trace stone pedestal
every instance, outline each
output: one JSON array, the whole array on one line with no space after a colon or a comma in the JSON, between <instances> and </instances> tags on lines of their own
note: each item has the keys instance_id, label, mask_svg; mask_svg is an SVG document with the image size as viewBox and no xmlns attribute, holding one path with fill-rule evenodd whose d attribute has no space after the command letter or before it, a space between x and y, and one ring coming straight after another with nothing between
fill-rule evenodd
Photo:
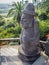
<instances>
[{"instance_id":1,"label":"stone pedestal","mask_svg":"<svg viewBox=\"0 0 49 65\"><path fill-rule=\"evenodd\" d=\"M22 33L21 31L20 41L21 45L18 51L19 51L19 58L24 62L26 62L33 63L40 55L38 48L39 40L39 29L38 20L37 22L34 18L35 14L34 7L32 3L29 3L24 10L22 15L20 23L22 27Z\"/></svg>"},{"instance_id":2,"label":"stone pedestal","mask_svg":"<svg viewBox=\"0 0 49 65\"><path fill-rule=\"evenodd\" d=\"M37 53L37 51L34 51L32 55L27 54L29 55L27 55L25 54L21 46L19 49L19 57L23 62L27 62L31 64L36 60L37 60L37 57L38 59L40 55L41 54ZM34 55L34 53L35 53L35 54Z\"/></svg>"}]
</instances>

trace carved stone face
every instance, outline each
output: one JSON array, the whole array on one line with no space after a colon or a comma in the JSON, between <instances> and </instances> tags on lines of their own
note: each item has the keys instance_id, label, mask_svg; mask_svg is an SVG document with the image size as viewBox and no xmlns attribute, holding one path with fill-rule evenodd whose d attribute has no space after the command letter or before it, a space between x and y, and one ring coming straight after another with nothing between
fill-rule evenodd
<instances>
[{"instance_id":1,"label":"carved stone face","mask_svg":"<svg viewBox=\"0 0 49 65\"><path fill-rule=\"evenodd\" d=\"M23 28L29 28L33 26L33 22L34 18L33 16L30 16L26 14L23 14L21 20L21 22L20 23Z\"/></svg>"}]
</instances>

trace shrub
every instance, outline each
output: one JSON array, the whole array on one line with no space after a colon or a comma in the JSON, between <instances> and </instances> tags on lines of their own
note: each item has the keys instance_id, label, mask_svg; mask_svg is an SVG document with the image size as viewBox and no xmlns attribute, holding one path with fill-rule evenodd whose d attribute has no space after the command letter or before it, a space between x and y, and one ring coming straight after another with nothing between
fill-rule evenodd
<instances>
[{"instance_id":1,"label":"shrub","mask_svg":"<svg viewBox=\"0 0 49 65\"><path fill-rule=\"evenodd\" d=\"M10 22L10 23L5 26L5 30L7 28L15 27L15 24Z\"/></svg>"},{"instance_id":2,"label":"shrub","mask_svg":"<svg viewBox=\"0 0 49 65\"><path fill-rule=\"evenodd\" d=\"M49 12L49 6L46 11L47 15Z\"/></svg>"},{"instance_id":3,"label":"shrub","mask_svg":"<svg viewBox=\"0 0 49 65\"><path fill-rule=\"evenodd\" d=\"M3 29L4 28L0 27L0 33L2 33Z\"/></svg>"},{"instance_id":4,"label":"shrub","mask_svg":"<svg viewBox=\"0 0 49 65\"><path fill-rule=\"evenodd\" d=\"M40 34L40 39L45 40L46 40L46 36L49 32L49 25L48 24L49 22L45 21L47 22L40 21L42 22L39 22Z\"/></svg>"},{"instance_id":5,"label":"shrub","mask_svg":"<svg viewBox=\"0 0 49 65\"><path fill-rule=\"evenodd\" d=\"M6 23L4 21L0 21L0 26L2 26Z\"/></svg>"},{"instance_id":6,"label":"shrub","mask_svg":"<svg viewBox=\"0 0 49 65\"><path fill-rule=\"evenodd\" d=\"M38 13L36 11L36 16L38 16Z\"/></svg>"},{"instance_id":7,"label":"shrub","mask_svg":"<svg viewBox=\"0 0 49 65\"><path fill-rule=\"evenodd\" d=\"M0 26L3 26L5 23L5 21L1 15L0 16Z\"/></svg>"},{"instance_id":8,"label":"shrub","mask_svg":"<svg viewBox=\"0 0 49 65\"><path fill-rule=\"evenodd\" d=\"M45 13L41 13L43 14L39 15L39 19L42 20L47 20L48 18L48 17Z\"/></svg>"},{"instance_id":9,"label":"shrub","mask_svg":"<svg viewBox=\"0 0 49 65\"><path fill-rule=\"evenodd\" d=\"M6 28L6 29L2 31L1 29L0 38L14 38L19 37L21 32L21 28L19 24L18 23L16 27L14 27Z\"/></svg>"},{"instance_id":10,"label":"shrub","mask_svg":"<svg viewBox=\"0 0 49 65\"><path fill-rule=\"evenodd\" d=\"M10 33L8 34L13 33L14 35L14 37L18 37L20 35L21 31L21 27L18 25L14 28L9 28L7 31L7 33Z\"/></svg>"},{"instance_id":11,"label":"shrub","mask_svg":"<svg viewBox=\"0 0 49 65\"><path fill-rule=\"evenodd\" d=\"M0 14L0 20L4 19L3 18Z\"/></svg>"}]
</instances>

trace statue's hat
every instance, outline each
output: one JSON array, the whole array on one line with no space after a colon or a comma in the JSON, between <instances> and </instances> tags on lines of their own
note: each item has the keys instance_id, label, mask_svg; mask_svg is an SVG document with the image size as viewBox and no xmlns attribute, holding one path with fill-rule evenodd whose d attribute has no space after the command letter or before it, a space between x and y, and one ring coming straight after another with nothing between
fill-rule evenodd
<instances>
[{"instance_id":1,"label":"statue's hat","mask_svg":"<svg viewBox=\"0 0 49 65\"><path fill-rule=\"evenodd\" d=\"M34 5L32 3L28 3L26 7L23 12L25 14L31 15L35 16L36 14L35 15Z\"/></svg>"}]
</instances>

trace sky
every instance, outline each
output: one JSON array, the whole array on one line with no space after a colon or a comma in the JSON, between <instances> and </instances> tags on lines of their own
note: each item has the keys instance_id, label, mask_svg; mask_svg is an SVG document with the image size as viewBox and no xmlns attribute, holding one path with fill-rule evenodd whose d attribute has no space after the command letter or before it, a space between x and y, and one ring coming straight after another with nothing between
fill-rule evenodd
<instances>
[{"instance_id":1,"label":"sky","mask_svg":"<svg viewBox=\"0 0 49 65\"><path fill-rule=\"evenodd\" d=\"M11 3L15 1L15 2L20 1L22 0L0 0L0 3ZM30 4L32 1L33 0L29 0ZM43 0L38 0L41 1ZM26 0L24 0L24 1L25 1Z\"/></svg>"},{"instance_id":2,"label":"sky","mask_svg":"<svg viewBox=\"0 0 49 65\"><path fill-rule=\"evenodd\" d=\"M20 1L22 0L0 0L0 3L11 3L15 1L15 2ZM29 0L30 3L32 0Z\"/></svg>"}]
</instances>

